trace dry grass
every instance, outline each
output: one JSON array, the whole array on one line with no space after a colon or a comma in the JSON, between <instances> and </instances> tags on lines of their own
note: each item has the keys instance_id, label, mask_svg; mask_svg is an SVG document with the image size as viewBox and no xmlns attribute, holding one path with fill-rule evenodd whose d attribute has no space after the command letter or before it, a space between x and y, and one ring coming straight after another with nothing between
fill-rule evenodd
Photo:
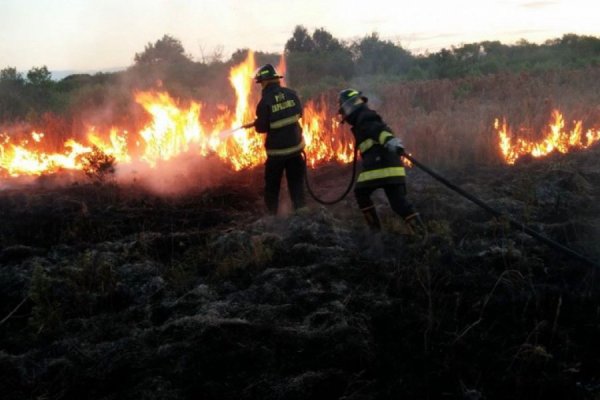
<instances>
[{"instance_id":1,"label":"dry grass","mask_svg":"<svg viewBox=\"0 0 600 400\"><path fill-rule=\"evenodd\" d=\"M590 68L580 70L547 72L539 74L528 73L512 74L501 74L485 77L390 84L373 90L379 96L374 96L371 103L393 129L403 138L408 150L421 160L436 166L460 166L501 163L497 137L493 127L494 118L506 118L510 126L524 128L518 133L528 139L538 139L550 120L552 109L557 108L564 114L567 129L574 120L582 120L584 128L600 126L600 68Z\"/></svg>"}]
</instances>

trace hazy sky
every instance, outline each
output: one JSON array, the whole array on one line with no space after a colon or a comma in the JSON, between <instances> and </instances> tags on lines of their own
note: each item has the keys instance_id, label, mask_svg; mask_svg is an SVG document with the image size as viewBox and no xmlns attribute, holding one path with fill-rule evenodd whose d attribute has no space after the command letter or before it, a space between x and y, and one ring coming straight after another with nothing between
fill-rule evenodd
<instances>
[{"instance_id":1,"label":"hazy sky","mask_svg":"<svg viewBox=\"0 0 600 400\"><path fill-rule=\"evenodd\" d=\"M398 42L411 51L437 50L443 47L484 40L499 40L505 43L515 43L520 37L536 43L568 33L600 36L600 0L446 0L390 1L368 0L303 0L299 1L213 0L0 0L0 69L9 66L25 71L34 66L47 65L50 70L95 70L132 65L134 53L143 51L146 44L155 41L168 34L180 40L188 53L199 60L203 54L208 55L221 45L226 59L238 48L280 52L291 35L296 25L304 25L310 32L321 26L340 39L355 39L376 31L380 37Z\"/></svg>"}]
</instances>

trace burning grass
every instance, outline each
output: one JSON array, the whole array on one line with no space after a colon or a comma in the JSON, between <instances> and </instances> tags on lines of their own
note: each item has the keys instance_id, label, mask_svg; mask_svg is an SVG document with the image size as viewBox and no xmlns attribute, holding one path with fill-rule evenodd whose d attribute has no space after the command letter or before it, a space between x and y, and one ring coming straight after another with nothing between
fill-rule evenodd
<instances>
[{"instance_id":1,"label":"burning grass","mask_svg":"<svg viewBox=\"0 0 600 400\"><path fill-rule=\"evenodd\" d=\"M404 141L408 150L420 160L436 166L460 168L473 165L492 165L506 162L510 164L527 154L537 156L555 151L564 152L587 147L600 140L600 114L596 97L600 72L597 67L585 70L552 72L537 74L505 74L478 78L390 84L382 87L363 88L371 97L371 103ZM232 70L230 78L237 100L234 107L202 104L193 100L177 99L161 91L138 92L133 94L138 112L130 126L98 128L88 124L85 135L80 133L58 144L57 138L65 138L65 125L47 118L49 133L42 130L5 134L0 145L0 172L5 178L26 175L44 175L66 170L81 170L86 168L86 161L101 153L115 161L117 171L144 170L143 179L151 181L154 175L159 177L167 170L191 169L202 160L219 159L231 172L255 167L264 163L263 137L251 129L222 134L229 129L253 119L253 108L258 96L247 75L254 63L251 52L248 59ZM316 100L306 101L302 123L308 162L312 168L330 161L350 163L354 145L347 127L338 123L335 116L337 91L329 91Z\"/></svg>"},{"instance_id":2,"label":"burning grass","mask_svg":"<svg viewBox=\"0 0 600 400\"><path fill-rule=\"evenodd\" d=\"M263 146L263 136L251 129L234 129L255 120L253 105L258 101L258 94L251 78L255 65L253 53L249 52L247 59L230 70L230 82L236 95L235 107L220 104L212 107L212 113L206 113L207 105L193 100L176 99L167 93L159 90L138 91L132 94L137 107L143 109L144 117L136 124L134 132L123 126L114 126L101 133L94 125L87 126L87 132L65 140L61 147L51 146L56 137L47 146L48 134L35 131L0 136L0 172L4 177L35 176L51 174L63 170L82 170L89 166L89 160L102 154L114 160L121 167L128 169L130 164L147 164L149 172L160 164L160 169L170 168L169 160L179 159L173 163L175 169L183 156L196 157L202 159L216 157L230 169L236 171L261 165L266 158ZM334 160L348 162L351 157L353 146L349 134L339 130L334 118L323 101L317 102L308 101L304 104L303 133L306 144L305 150L309 165L314 166L319 163Z\"/></svg>"},{"instance_id":3,"label":"burning grass","mask_svg":"<svg viewBox=\"0 0 600 400\"><path fill-rule=\"evenodd\" d=\"M563 116L567 132L579 125L583 133L589 130L597 135L600 124L600 109L597 96L599 90L600 68L590 68L585 70L547 72L543 73L500 74L487 77L392 84L373 89L378 95L372 101L390 124L403 138L407 148L420 160L439 167L461 168L469 166L505 163L500 138L494 124L496 119L505 120L511 127L515 139L534 143L543 142L557 124L552 112L557 109Z\"/></svg>"}]
</instances>

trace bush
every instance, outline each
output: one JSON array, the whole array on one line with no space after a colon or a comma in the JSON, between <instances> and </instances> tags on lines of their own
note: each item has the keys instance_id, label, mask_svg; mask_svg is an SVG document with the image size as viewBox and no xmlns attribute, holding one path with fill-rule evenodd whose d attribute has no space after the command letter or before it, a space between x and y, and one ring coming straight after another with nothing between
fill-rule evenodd
<instances>
[{"instance_id":1,"label":"bush","mask_svg":"<svg viewBox=\"0 0 600 400\"><path fill-rule=\"evenodd\" d=\"M95 182L102 183L115 172L115 157L104 152L96 146L93 146L92 152L83 155L84 168L83 170L86 175Z\"/></svg>"}]
</instances>

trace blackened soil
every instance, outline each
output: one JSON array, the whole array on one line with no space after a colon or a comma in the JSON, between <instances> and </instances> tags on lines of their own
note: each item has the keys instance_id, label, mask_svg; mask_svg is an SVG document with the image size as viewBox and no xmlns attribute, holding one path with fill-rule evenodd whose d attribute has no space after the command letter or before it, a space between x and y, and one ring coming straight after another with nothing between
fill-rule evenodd
<instances>
[{"instance_id":1,"label":"blackened soil","mask_svg":"<svg viewBox=\"0 0 600 400\"><path fill-rule=\"evenodd\" d=\"M288 212L287 193L282 192L282 215L276 218L263 215L259 171L244 172L221 185L176 197L157 197L138 187L81 184L52 189L36 187L0 191L0 397L4 399L377 399L408 398L525 399L597 399L600 395L600 292L596 269L534 240L472 204L414 168L408 176L409 196L428 224L429 238L425 244L407 235L403 223L390 212L384 198L376 198L384 230L376 235L367 232L352 198L327 209L310 202L310 209L294 215ZM600 149L516 165L440 171L453 182L544 235L595 260L600 260ZM329 166L311 172L311 182L320 195L333 197L343 190L350 175L349 167Z\"/></svg>"}]
</instances>

